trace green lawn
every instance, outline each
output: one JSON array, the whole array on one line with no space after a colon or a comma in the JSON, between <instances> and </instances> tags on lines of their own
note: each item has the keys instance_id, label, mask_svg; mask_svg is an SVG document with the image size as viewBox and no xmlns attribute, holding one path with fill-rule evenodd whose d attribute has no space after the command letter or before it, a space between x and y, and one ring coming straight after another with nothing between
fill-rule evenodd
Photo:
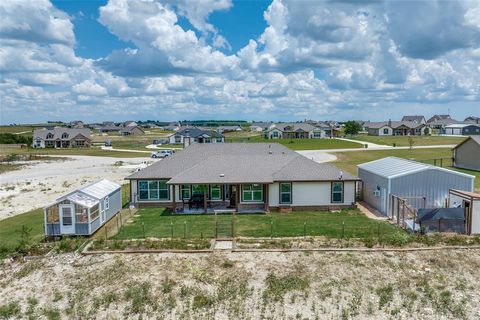
<instances>
[{"instance_id":1,"label":"green lawn","mask_svg":"<svg viewBox=\"0 0 480 320\"><path fill-rule=\"evenodd\" d=\"M409 146L408 136L378 136L360 135L356 135L358 136L346 137L350 139L364 141L373 143L377 144L393 146L394 143L397 146ZM465 139L464 137L455 137L433 136L413 136L414 146L431 145L454 145L459 143Z\"/></svg>"},{"instance_id":2,"label":"green lawn","mask_svg":"<svg viewBox=\"0 0 480 320\"><path fill-rule=\"evenodd\" d=\"M4 155L19 154L25 154L48 155L56 155L60 156L65 155L72 155L95 156L99 156L121 158L146 157L150 155L147 153L123 152L119 151L113 151L103 150L97 147L92 147L88 148L81 148L59 149L50 148L40 149L36 149L30 148L26 149L12 148L0 148L0 156Z\"/></svg>"},{"instance_id":3,"label":"green lawn","mask_svg":"<svg viewBox=\"0 0 480 320\"><path fill-rule=\"evenodd\" d=\"M32 229L30 234L32 241L38 242L42 240L44 236L44 221L43 210L42 208L11 217L0 221L0 247L6 247L10 251L14 249L18 243L21 237L22 225Z\"/></svg>"},{"instance_id":4,"label":"green lawn","mask_svg":"<svg viewBox=\"0 0 480 320\"><path fill-rule=\"evenodd\" d=\"M390 156L395 156L401 158L410 159L427 163L434 164L433 159L443 158L443 166L455 170L476 176L475 183L475 187L476 191L480 191L480 172L477 171L458 169L451 167L452 163L451 159L452 155L451 149L447 148L432 148L432 149L392 150L380 150L356 152L336 152L337 160L333 163L340 168L352 174L357 174L357 165L362 163L371 161ZM440 161L437 161L436 165L440 165Z\"/></svg>"},{"instance_id":5,"label":"green lawn","mask_svg":"<svg viewBox=\"0 0 480 320\"><path fill-rule=\"evenodd\" d=\"M356 148L360 148L363 146L361 144L353 142L334 139L267 139L261 135L249 136L245 137L241 136L234 137L230 136L224 140L228 143L234 142L235 143L241 142L248 143L279 143L293 150L306 150L329 149L337 149Z\"/></svg>"},{"instance_id":6,"label":"green lawn","mask_svg":"<svg viewBox=\"0 0 480 320\"><path fill-rule=\"evenodd\" d=\"M304 234L314 236L324 236L332 238L341 238L344 231L345 238L364 238L376 236L379 230L383 234L391 234L399 230L384 221L373 220L368 218L357 210L346 210L336 213L322 211L312 212L297 212L286 214L275 213L261 214L220 215L216 217L212 215L172 215L169 211L159 208L140 209L131 223L126 224L115 239L124 239L143 238L145 229L145 236L163 238L174 237L198 238L203 237L208 238L215 237L216 219L218 219L218 236L231 236L232 218L235 236L252 237L268 237L303 236Z\"/></svg>"}]
</instances>

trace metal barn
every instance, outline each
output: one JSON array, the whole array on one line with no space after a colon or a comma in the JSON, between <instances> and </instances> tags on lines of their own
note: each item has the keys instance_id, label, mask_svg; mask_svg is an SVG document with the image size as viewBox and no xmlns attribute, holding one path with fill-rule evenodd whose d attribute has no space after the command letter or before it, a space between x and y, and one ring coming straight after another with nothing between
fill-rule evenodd
<instances>
[{"instance_id":1,"label":"metal barn","mask_svg":"<svg viewBox=\"0 0 480 320\"><path fill-rule=\"evenodd\" d=\"M392 196L412 199L408 205L416 209L423 208L437 208L446 207L450 188L454 189L473 192L474 184L474 176L455 171L418 162L394 157L387 157L381 159L358 165L358 177L363 181L363 198L368 204L372 206L383 214L390 216L393 214L393 205Z\"/></svg>"},{"instance_id":2,"label":"metal barn","mask_svg":"<svg viewBox=\"0 0 480 320\"><path fill-rule=\"evenodd\" d=\"M45 236L79 235L91 235L120 211L122 206L121 187L119 184L104 179L76 190L57 199L55 202L44 208Z\"/></svg>"}]
</instances>

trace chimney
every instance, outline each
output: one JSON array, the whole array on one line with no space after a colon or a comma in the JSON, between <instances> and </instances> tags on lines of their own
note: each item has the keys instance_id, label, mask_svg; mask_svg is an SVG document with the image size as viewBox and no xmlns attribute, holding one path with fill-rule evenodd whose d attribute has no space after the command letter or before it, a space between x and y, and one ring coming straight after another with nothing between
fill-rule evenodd
<instances>
[{"instance_id":1,"label":"chimney","mask_svg":"<svg viewBox=\"0 0 480 320\"><path fill-rule=\"evenodd\" d=\"M392 126L392 122L390 118L389 120L388 122L388 126L392 127L390 126Z\"/></svg>"}]
</instances>

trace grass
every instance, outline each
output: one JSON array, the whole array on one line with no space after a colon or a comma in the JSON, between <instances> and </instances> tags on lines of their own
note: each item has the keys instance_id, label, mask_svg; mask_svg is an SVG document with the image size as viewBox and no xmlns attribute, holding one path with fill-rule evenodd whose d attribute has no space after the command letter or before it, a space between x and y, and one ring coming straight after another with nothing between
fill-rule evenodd
<instances>
[{"instance_id":1,"label":"grass","mask_svg":"<svg viewBox=\"0 0 480 320\"><path fill-rule=\"evenodd\" d=\"M42 241L44 234L44 224L43 209L40 208L18 215L5 219L0 221L0 237L1 241L0 246L9 250L10 251L15 249L21 239L21 232L22 226L24 226L31 229L30 235L32 241L37 242Z\"/></svg>"},{"instance_id":2,"label":"grass","mask_svg":"<svg viewBox=\"0 0 480 320\"><path fill-rule=\"evenodd\" d=\"M291 214L284 214L276 213L262 214L218 215L218 222L216 226L215 215L172 215L168 210L160 208L147 208L140 210L131 223L125 225L115 239L131 239L147 237L170 238L210 238L215 237L216 227L218 231L218 236L232 236L232 219L235 236L252 237L282 237L307 235L312 236L326 236L332 238L339 238L343 235L347 238L366 238L376 236L380 227L382 234L392 234L399 230L385 222L369 219L357 210L344 210L338 213L334 213L322 211L314 212L295 212Z\"/></svg>"},{"instance_id":3,"label":"grass","mask_svg":"<svg viewBox=\"0 0 480 320\"><path fill-rule=\"evenodd\" d=\"M363 163L391 156L425 162L425 163L434 164L433 159L438 159L443 158L443 166L450 169L476 176L475 183L475 190L480 192L480 172L478 171L468 170L453 168L451 159L452 155L451 149L447 148L435 148L431 149L393 150L380 150L356 152L341 152L335 153L337 160L333 163L340 168L352 174L357 174L357 165ZM437 165L439 165L439 161L437 161Z\"/></svg>"},{"instance_id":4,"label":"grass","mask_svg":"<svg viewBox=\"0 0 480 320\"><path fill-rule=\"evenodd\" d=\"M0 161L0 174L11 171L17 170L21 168L23 166L20 164L2 163Z\"/></svg>"},{"instance_id":5,"label":"grass","mask_svg":"<svg viewBox=\"0 0 480 320\"><path fill-rule=\"evenodd\" d=\"M378 136L360 135L348 137L350 139L364 141L373 143L377 144L393 146L394 143L397 146L409 146L408 136ZM459 137L437 136L413 136L414 146L439 145L454 145L459 143L465 139L465 137Z\"/></svg>"},{"instance_id":6,"label":"grass","mask_svg":"<svg viewBox=\"0 0 480 320\"><path fill-rule=\"evenodd\" d=\"M26 149L10 148L0 148L0 156L4 155L10 155L14 154L18 155L23 154L48 155L71 155L94 156L99 156L121 158L148 157L148 153L139 153L131 152L113 151L103 150L94 146L89 148L82 148L60 149L49 148L41 149L36 149L30 148Z\"/></svg>"}]
</instances>

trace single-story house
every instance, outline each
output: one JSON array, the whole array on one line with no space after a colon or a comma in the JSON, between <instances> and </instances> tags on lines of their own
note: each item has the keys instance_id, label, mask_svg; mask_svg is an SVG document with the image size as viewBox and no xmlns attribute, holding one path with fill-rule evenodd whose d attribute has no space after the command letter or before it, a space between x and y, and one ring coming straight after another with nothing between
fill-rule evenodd
<instances>
[{"instance_id":1,"label":"single-story house","mask_svg":"<svg viewBox=\"0 0 480 320\"><path fill-rule=\"evenodd\" d=\"M450 190L449 195L448 208L457 208L459 207L464 209L465 221L465 233L469 235L480 234L480 193L471 192L467 192L459 190Z\"/></svg>"},{"instance_id":2,"label":"single-story house","mask_svg":"<svg viewBox=\"0 0 480 320\"><path fill-rule=\"evenodd\" d=\"M392 203L393 205L392 196L411 198L410 205L414 208L435 208L444 207L446 203L450 189L455 189L473 192L475 176L427 164L395 157L387 157L382 159L365 163L358 165L358 176L362 181L362 187L363 199L370 205L385 215L389 215L393 212Z\"/></svg>"},{"instance_id":3,"label":"single-story house","mask_svg":"<svg viewBox=\"0 0 480 320\"><path fill-rule=\"evenodd\" d=\"M446 132L446 126L453 124L459 123L461 122L450 118L447 119L444 119L434 120L428 123L428 125L432 128L432 132L434 130L439 134L445 134Z\"/></svg>"},{"instance_id":4,"label":"single-story house","mask_svg":"<svg viewBox=\"0 0 480 320\"><path fill-rule=\"evenodd\" d=\"M253 122L251 126L250 127L250 131L253 132L263 132L269 129L272 124L274 123L270 122Z\"/></svg>"},{"instance_id":5,"label":"single-story house","mask_svg":"<svg viewBox=\"0 0 480 320\"><path fill-rule=\"evenodd\" d=\"M435 121L442 120L448 120L448 119L452 120L451 116L449 115L443 115L435 114L437 115L433 115L429 120L428 118L427 123L431 123Z\"/></svg>"},{"instance_id":6,"label":"single-story house","mask_svg":"<svg viewBox=\"0 0 480 320\"><path fill-rule=\"evenodd\" d=\"M176 212L191 213L196 212L203 213L218 210L229 210L239 212L262 212L277 209L291 210L312 209L335 209L353 206L356 200L356 186L359 179L342 171L333 165L315 162L279 144L273 143L231 143L227 144L194 144L127 177L130 182L131 190L130 198L131 204L140 207L170 207Z\"/></svg>"},{"instance_id":7,"label":"single-story house","mask_svg":"<svg viewBox=\"0 0 480 320\"><path fill-rule=\"evenodd\" d=\"M122 207L121 185L104 179L73 191L55 200L55 202L44 208L44 227L46 236L79 235L91 235L120 211Z\"/></svg>"},{"instance_id":8,"label":"single-story house","mask_svg":"<svg viewBox=\"0 0 480 320\"><path fill-rule=\"evenodd\" d=\"M186 146L197 143L223 143L225 139L223 135L214 131L209 130L205 130L194 127L187 127L176 132L168 137L170 144L182 144Z\"/></svg>"},{"instance_id":9,"label":"single-story house","mask_svg":"<svg viewBox=\"0 0 480 320\"><path fill-rule=\"evenodd\" d=\"M480 135L475 136L471 136L466 139L453 148L453 156L454 166L458 168L480 171Z\"/></svg>"},{"instance_id":10,"label":"single-story house","mask_svg":"<svg viewBox=\"0 0 480 320\"><path fill-rule=\"evenodd\" d=\"M104 125L102 126L101 126L97 129L102 133L108 133L115 132L120 133L121 130L125 128L119 126L113 125Z\"/></svg>"},{"instance_id":11,"label":"single-story house","mask_svg":"<svg viewBox=\"0 0 480 320\"><path fill-rule=\"evenodd\" d=\"M377 122L369 122L365 124L367 130L369 135L382 136L396 136L419 135L427 135L432 133L430 127L424 124L415 122L407 121L389 121Z\"/></svg>"},{"instance_id":12,"label":"single-story house","mask_svg":"<svg viewBox=\"0 0 480 320\"><path fill-rule=\"evenodd\" d=\"M123 127L134 127L138 126L137 122L133 121L126 121L123 123Z\"/></svg>"},{"instance_id":13,"label":"single-story house","mask_svg":"<svg viewBox=\"0 0 480 320\"><path fill-rule=\"evenodd\" d=\"M480 124L480 117L474 116L470 116L466 118L465 118L464 122L467 123L469 123Z\"/></svg>"},{"instance_id":14,"label":"single-story house","mask_svg":"<svg viewBox=\"0 0 480 320\"><path fill-rule=\"evenodd\" d=\"M407 116L403 116L401 121L412 122L414 122L420 124L425 124L427 123L425 117L421 115L411 115Z\"/></svg>"},{"instance_id":15,"label":"single-story house","mask_svg":"<svg viewBox=\"0 0 480 320\"><path fill-rule=\"evenodd\" d=\"M141 128L138 126L126 126L120 129L122 130L119 131L121 135L125 136L132 135L141 135L145 134L145 131Z\"/></svg>"},{"instance_id":16,"label":"single-story house","mask_svg":"<svg viewBox=\"0 0 480 320\"><path fill-rule=\"evenodd\" d=\"M302 122L300 123L276 123L270 126L265 136L269 139L304 139L323 138L327 137L324 130L307 123Z\"/></svg>"},{"instance_id":17,"label":"single-story house","mask_svg":"<svg viewBox=\"0 0 480 320\"><path fill-rule=\"evenodd\" d=\"M89 147L91 144L91 137L89 129L78 129L59 127L52 128L35 129L33 135L33 140L32 147L35 148L78 148Z\"/></svg>"},{"instance_id":18,"label":"single-story house","mask_svg":"<svg viewBox=\"0 0 480 320\"><path fill-rule=\"evenodd\" d=\"M84 124L83 121L79 120L75 120L77 121L71 121L67 126L70 128L75 128L79 129L84 128Z\"/></svg>"},{"instance_id":19,"label":"single-story house","mask_svg":"<svg viewBox=\"0 0 480 320\"><path fill-rule=\"evenodd\" d=\"M235 126L221 126L217 127L216 132L221 134L227 132L239 132L243 131L243 128L241 126L237 125Z\"/></svg>"},{"instance_id":20,"label":"single-story house","mask_svg":"<svg viewBox=\"0 0 480 320\"><path fill-rule=\"evenodd\" d=\"M474 124L468 124L464 123L462 124L456 123L458 124L451 124L446 126L445 129L445 134L448 135L463 135L467 136L472 135L480 135L480 125Z\"/></svg>"}]
</instances>

